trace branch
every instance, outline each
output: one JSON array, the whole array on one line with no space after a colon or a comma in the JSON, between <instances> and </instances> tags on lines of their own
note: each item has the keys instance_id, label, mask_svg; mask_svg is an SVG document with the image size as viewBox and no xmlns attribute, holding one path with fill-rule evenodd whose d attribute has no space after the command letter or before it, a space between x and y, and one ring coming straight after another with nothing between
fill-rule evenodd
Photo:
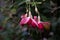
<instances>
[{"instance_id":1,"label":"branch","mask_svg":"<svg viewBox=\"0 0 60 40\"><path fill-rule=\"evenodd\" d=\"M51 13L55 13L53 12L60 8L60 6L58 7L56 7L51 10Z\"/></svg>"}]
</instances>

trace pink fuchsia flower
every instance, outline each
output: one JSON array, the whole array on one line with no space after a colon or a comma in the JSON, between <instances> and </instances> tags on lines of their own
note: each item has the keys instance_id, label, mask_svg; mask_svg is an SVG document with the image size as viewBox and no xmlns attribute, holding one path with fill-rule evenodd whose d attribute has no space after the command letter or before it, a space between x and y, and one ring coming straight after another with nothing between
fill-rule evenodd
<instances>
[{"instance_id":1,"label":"pink fuchsia flower","mask_svg":"<svg viewBox=\"0 0 60 40\"><path fill-rule=\"evenodd\" d=\"M37 22L33 19L30 20L32 20L31 24L33 28L34 26L34 28L38 26Z\"/></svg>"},{"instance_id":2,"label":"pink fuchsia flower","mask_svg":"<svg viewBox=\"0 0 60 40\"><path fill-rule=\"evenodd\" d=\"M40 16L38 16L38 28L43 31L45 27L46 30L49 30L50 28L50 22L41 22L40 20Z\"/></svg>"},{"instance_id":3,"label":"pink fuchsia flower","mask_svg":"<svg viewBox=\"0 0 60 40\"><path fill-rule=\"evenodd\" d=\"M24 16L27 14L23 15L22 18L21 22L20 20L20 25L22 25L26 24L30 26L35 27L38 25L36 21L32 18L31 12L29 10L29 16L27 17L28 16Z\"/></svg>"},{"instance_id":4,"label":"pink fuchsia flower","mask_svg":"<svg viewBox=\"0 0 60 40\"><path fill-rule=\"evenodd\" d=\"M32 20L31 21L32 16L30 11L29 10L29 15L28 17L26 12L26 14L21 16L22 20L20 22L21 25L28 24L28 25L31 24Z\"/></svg>"},{"instance_id":5,"label":"pink fuchsia flower","mask_svg":"<svg viewBox=\"0 0 60 40\"><path fill-rule=\"evenodd\" d=\"M29 20L29 25L33 26L31 27L36 27L38 25L36 21L35 20L37 19L33 19L32 16L31 12L29 12L30 22ZM35 16L35 18L36 18L36 17Z\"/></svg>"},{"instance_id":6,"label":"pink fuchsia flower","mask_svg":"<svg viewBox=\"0 0 60 40\"><path fill-rule=\"evenodd\" d=\"M21 16L22 20L21 18L20 25L22 25L26 24L30 25L32 21L31 18L32 18L31 13L29 10L29 16L27 18L27 14Z\"/></svg>"},{"instance_id":7,"label":"pink fuchsia flower","mask_svg":"<svg viewBox=\"0 0 60 40\"><path fill-rule=\"evenodd\" d=\"M42 31L44 30L44 28L43 24L39 22L38 24L38 28Z\"/></svg>"},{"instance_id":8,"label":"pink fuchsia flower","mask_svg":"<svg viewBox=\"0 0 60 40\"><path fill-rule=\"evenodd\" d=\"M44 27L41 21L40 20L40 16L38 16L38 27L42 32L44 29Z\"/></svg>"},{"instance_id":9,"label":"pink fuchsia flower","mask_svg":"<svg viewBox=\"0 0 60 40\"><path fill-rule=\"evenodd\" d=\"M30 17L25 17L27 18L22 18L21 22L20 20L20 25L23 25L29 23L30 19Z\"/></svg>"},{"instance_id":10,"label":"pink fuchsia flower","mask_svg":"<svg viewBox=\"0 0 60 40\"><path fill-rule=\"evenodd\" d=\"M31 23L32 27L34 27L34 28L38 26L37 22L38 20L37 16L33 16L35 17L31 18L32 22Z\"/></svg>"},{"instance_id":11,"label":"pink fuchsia flower","mask_svg":"<svg viewBox=\"0 0 60 40\"><path fill-rule=\"evenodd\" d=\"M22 18L20 22L20 26L21 25L27 24L30 20L30 17L27 17L27 14L23 15L20 17Z\"/></svg>"}]
</instances>

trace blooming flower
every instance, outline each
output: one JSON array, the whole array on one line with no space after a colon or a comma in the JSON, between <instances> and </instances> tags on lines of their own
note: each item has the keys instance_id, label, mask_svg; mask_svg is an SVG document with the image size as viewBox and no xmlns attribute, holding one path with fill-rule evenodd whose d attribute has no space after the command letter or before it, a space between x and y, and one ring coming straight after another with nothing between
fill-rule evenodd
<instances>
[{"instance_id":1,"label":"blooming flower","mask_svg":"<svg viewBox=\"0 0 60 40\"><path fill-rule=\"evenodd\" d=\"M32 24L31 22L32 27L37 27L38 26L37 22L33 19L32 20Z\"/></svg>"},{"instance_id":2,"label":"blooming flower","mask_svg":"<svg viewBox=\"0 0 60 40\"><path fill-rule=\"evenodd\" d=\"M48 22L41 22L40 20L40 16L38 16L38 26L37 27L42 31L43 31L45 27L46 30L49 30L50 28L50 23Z\"/></svg>"},{"instance_id":3,"label":"blooming flower","mask_svg":"<svg viewBox=\"0 0 60 40\"><path fill-rule=\"evenodd\" d=\"M26 14L21 16L22 20L21 20L20 24L29 24L27 25L31 24L31 12L29 10L29 16L27 18L27 12Z\"/></svg>"},{"instance_id":4,"label":"blooming flower","mask_svg":"<svg viewBox=\"0 0 60 40\"><path fill-rule=\"evenodd\" d=\"M38 28L43 31L44 28L42 23L38 23Z\"/></svg>"},{"instance_id":5,"label":"blooming flower","mask_svg":"<svg viewBox=\"0 0 60 40\"><path fill-rule=\"evenodd\" d=\"M35 7L35 12L38 13L38 26L37 26L42 32L44 28L42 22L40 20L39 12L36 6ZM36 20L36 19L35 18L35 20Z\"/></svg>"},{"instance_id":6,"label":"blooming flower","mask_svg":"<svg viewBox=\"0 0 60 40\"><path fill-rule=\"evenodd\" d=\"M20 22L20 26L21 25L27 24L30 20L30 17L27 17L27 14L23 15L20 17L22 18Z\"/></svg>"},{"instance_id":7,"label":"blooming flower","mask_svg":"<svg viewBox=\"0 0 60 40\"><path fill-rule=\"evenodd\" d=\"M28 24L29 25L33 27L34 27L38 24L36 22L32 17L30 10L29 12L29 16L27 18L27 14L21 16L22 20L20 21L20 25Z\"/></svg>"},{"instance_id":8,"label":"blooming flower","mask_svg":"<svg viewBox=\"0 0 60 40\"><path fill-rule=\"evenodd\" d=\"M40 20L40 16L38 16L38 27L42 32L44 29L42 22Z\"/></svg>"}]
</instances>

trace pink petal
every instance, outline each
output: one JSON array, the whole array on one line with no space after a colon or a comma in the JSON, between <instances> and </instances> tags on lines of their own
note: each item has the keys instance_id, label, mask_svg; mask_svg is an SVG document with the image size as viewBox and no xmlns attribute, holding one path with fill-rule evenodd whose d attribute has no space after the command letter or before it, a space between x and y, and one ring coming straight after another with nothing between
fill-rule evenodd
<instances>
[{"instance_id":1,"label":"pink petal","mask_svg":"<svg viewBox=\"0 0 60 40\"><path fill-rule=\"evenodd\" d=\"M37 23L38 19L37 16L34 16L34 19Z\"/></svg>"},{"instance_id":2,"label":"pink petal","mask_svg":"<svg viewBox=\"0 0 60 40\"><path fill-rule=\"evenodd\" d=\"M23 14L22 13L21 18L26 18L27 16L27 14Z\"/></svg>"},{"instance_id":3,"label":"pink petal","mask_svg":"<svg viewBox=\"0 0 60 40\"><path fill-rule=\"evenodd\" d=\"M42 32L44 28L42 23L38 23L38 27Z\"/></svg>"},{"instance_id":4,"label":"pink petal","mask_svg":"<svg viewBox=\"0 0 60 40\"><path fill-rule=\"evenodd\" d=\"M33 19L32 20L31 26L32 25L34 27L38 26L37 22Z\"/></svg>"},{"instance_id":5,"label":"pink petal","mask_svg":"<svg viewBox=\"0 0 60 40\"><path fill-rule=\"evenodd\" d=\"M32 18L30 18L27 23L29 25L31 25L32 20L30 19Z\"/></svg>"},{"instance_id":6,"label":"pink petal","mask_svg":"<svg viewBox=\"0 0 60 40\"><path fill-rule=\"evenodd\" d=\"M21 22L20 20L20 25L22 25L27 24L30 19L30 17L25 17L27 18L22 18Z\"/></svg>"}]
</instances>

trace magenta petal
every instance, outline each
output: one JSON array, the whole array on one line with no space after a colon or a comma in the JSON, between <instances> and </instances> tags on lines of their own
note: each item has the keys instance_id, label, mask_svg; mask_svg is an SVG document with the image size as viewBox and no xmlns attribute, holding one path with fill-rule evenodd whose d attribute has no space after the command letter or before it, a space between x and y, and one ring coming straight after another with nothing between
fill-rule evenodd
<instances>
[{"instance_id":1,"label":"magenta petal","mask_svg":"<svg viewBox=\"0 0 60 40\"><path fill-rule=\"evenodd\" d=\"M22 18L21 22L20 20L20 25L22 25L27 24L30 19L30 17L25 17L27 18Z\"/></svg>"},{"instance_id":2,"label":"magenta petal","mask_svg":"<svg viewBox=\"0 0 60 40\"><path fill-rule=\"evenodd\" d=\"M37 16L34 16L34 19L37 23L38 19Z\"/></svg>"},{"instance_id":3,"label":"magenta petal","mask_svg":"<svg viewBox=\"0 0 60 40\"><path fill-rule=\"evenodd\" d=\"M30 19L32 18L30 18L27 23L29 25L31 25L32 20Z\"/></svg>"},{"instance_id":4,"label":"magenta petal","mask_svg":"<svg viewBox=\"0 0 60 40\"><path fill-rule=\"evenodd\" d=\"M33 19L32 20L31 26L32 25L34 27L38 26L37 22Z\"/></svg>"},{"instance_id":5,"label":"magenta petal","mask_svg":"<svg viewBox=\"0 0 60 40\"><path fill-rule=\"evenodd\" d=\"M42 23L38 23L38 27L42 32L44 28Z\"/></svg>"},{"instance_id":6,"label":"magenta petal","mask_svg":"<svg viewBox=\"0 0 60 40\"><path fill-rule=\"evenodd\" d=\"M22 13L21 18L26 18L27 16L27 14L23 14Z\"/></svg>"}]
</instances>

